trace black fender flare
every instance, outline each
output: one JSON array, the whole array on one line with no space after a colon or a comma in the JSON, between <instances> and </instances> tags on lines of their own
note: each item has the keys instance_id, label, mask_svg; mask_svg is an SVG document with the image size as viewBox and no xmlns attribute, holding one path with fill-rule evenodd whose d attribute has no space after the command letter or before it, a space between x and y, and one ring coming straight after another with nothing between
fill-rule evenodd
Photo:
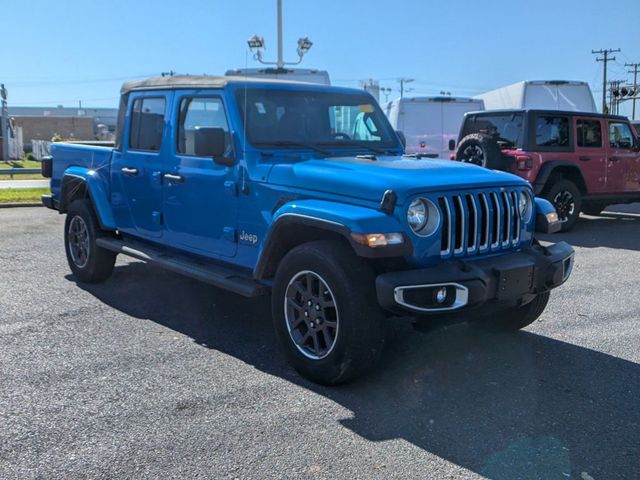
<instances>
[{"instance_id":1,"label":"black fender flare","mask_svg":"<svg viewBox=\"0 0 640 480\"><path fill-rule=\"evenodd\" d=\"M351 230L346 226L336 222L306 215L288 213L282 215L275 220L267 232L259 257L253 272L254 278L259 279L271 277L275 272L280 259L292 248L308 241L319 240L328 236L341 237L350 244L356 255L367 258L379 258L409 256L414 252L409 238L405 236L405 241L399 245L371 248L356 242L351 236ZM301 235L298 237L285 234L287 229L296 226L300 227Z\"/></svg>"},{"instance_id":2,"label":"black fender flare","mask_svg":"<svg viewBox=\"0 0 640 480\"><path fill-rule=\"evenodd\" d=\"M535 194L538 195L542 192L552 174L559 169L570 170L576 173L580 180L581 184L577 185L578 188L586 191L586 183L581 170L575 163L561 160L547 161L542 165L535 180L532 185Z\"/></svg>"}]
</instances>

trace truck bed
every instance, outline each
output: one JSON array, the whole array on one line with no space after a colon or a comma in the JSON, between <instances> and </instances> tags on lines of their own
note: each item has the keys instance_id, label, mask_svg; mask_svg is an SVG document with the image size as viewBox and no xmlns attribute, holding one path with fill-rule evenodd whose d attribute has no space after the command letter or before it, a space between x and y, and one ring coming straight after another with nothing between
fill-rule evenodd
<instances>
[{"instance_id":1,"label":"truck bed","mask_svg":"<svg viewBox=\"0 0 640 480\"><path fill-rule=\"evenodd\" d=\"M51 145L52 166L51 189L54 198L58 198L60 194L61 184L62 178L69 167L83 167L93 171L98 175L102 177L105 185L109 184L110 167L113 148L112 142L56 142Z\"/></svg>"}]
</instances>

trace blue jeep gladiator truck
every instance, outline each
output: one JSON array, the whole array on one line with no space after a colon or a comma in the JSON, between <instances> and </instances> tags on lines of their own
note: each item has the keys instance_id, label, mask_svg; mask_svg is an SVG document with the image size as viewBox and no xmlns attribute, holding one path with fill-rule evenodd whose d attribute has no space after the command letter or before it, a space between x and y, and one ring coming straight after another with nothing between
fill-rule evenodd
<instances>
[{"instance_id":1,"label":"blue jeep gladiator truck","mask_svg":"<svg viewBox=\"0 0 640 480\"><path fill-rule=\"evenodd\" d=\"M373 364L383 347L385 318L396 316L448 316L462 319L490 329L517 330L537 320L547 304L551 290L567 280L573 265L573 249L564 242L542 247L534 238L534 231L550 232L559 229L556 212L547 201L535 198L530 185L519 177L466 164L404 156L401 135L393 130L373 97L361 90L256 79L202 76L175 76L125 83L122 89L115 147L54 143L42 171L51 178L51 194L43 197L44 205L66 215L65 246L70 269L79 282L101 282L111 275L117 254L124 254L209 283L247 297L271 294L273 325L291 363L304 376L324 384L344 382Z\"/></svg>"}]
</instances>

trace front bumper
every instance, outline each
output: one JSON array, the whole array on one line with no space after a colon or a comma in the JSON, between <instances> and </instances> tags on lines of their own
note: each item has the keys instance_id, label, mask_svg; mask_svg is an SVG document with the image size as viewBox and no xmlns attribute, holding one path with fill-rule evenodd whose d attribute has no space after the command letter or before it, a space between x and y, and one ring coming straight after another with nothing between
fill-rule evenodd
<instances>
[{"instance_id":1,"label":"front bumper","mask_svg":"<svg viewBox=\"0 0 640 480\"><path fill-rule=\"evenodd\" d=\"M377 295L380 306L387 310L398 313L427 314L441 314L480 306L486 303L491 303L497 307L514 305L527 302L536 295L557 287L567 280L573 267L574 249L564 241L547 247L536 245L513 253L477 260L461 260L453 261L431 268L385 273L378 276L376 280Z\"/></svg>"}]
</instances>

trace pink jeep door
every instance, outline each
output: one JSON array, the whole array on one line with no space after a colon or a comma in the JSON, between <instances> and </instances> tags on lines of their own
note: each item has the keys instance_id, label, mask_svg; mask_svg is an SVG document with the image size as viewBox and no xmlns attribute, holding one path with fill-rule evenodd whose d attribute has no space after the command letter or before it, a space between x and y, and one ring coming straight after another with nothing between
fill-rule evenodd
<instances>
[{"instance_id":1,"label":"pink jeep door","mask_svg":"<svg viewBox=\"0 0 640 480\"><path fill-rule=\"evenodd\" d=\"M575 158L582 172L588 187L589 193L603 193L607 191L607 150L603 133L604 129L602 119L591 117L575 117Z\"/></svg>"},{"instance_id":2,"label":"pink jeep door","mask_svg":"<svg viewBox=\"0 0 640 480\"><path fill-rule=\"evenodd\" d=\"M635 149L635 138L628 123L620 120L608 120L607 135L608 133L607 191L620 193L625 192L635 192L640 191L640 155Z\"/></svg>"}]
</instances>

